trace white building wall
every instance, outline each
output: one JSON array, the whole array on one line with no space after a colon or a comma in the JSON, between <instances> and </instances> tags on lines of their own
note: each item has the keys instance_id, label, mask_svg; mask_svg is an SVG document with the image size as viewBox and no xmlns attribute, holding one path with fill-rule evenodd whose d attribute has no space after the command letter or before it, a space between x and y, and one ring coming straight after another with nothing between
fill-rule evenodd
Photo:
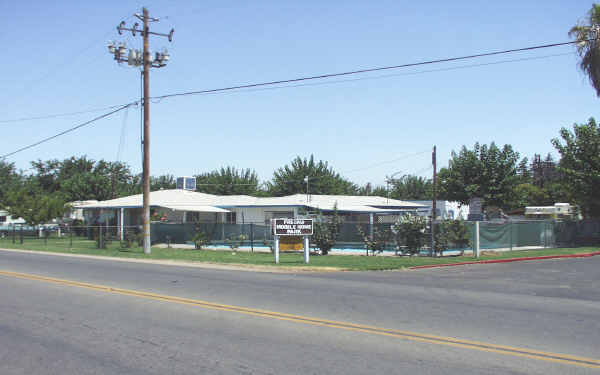
<instances>
[{"instance_id":1,"label":"white building wall","mask_svg":"<svg viewBox=\"0 0 600 375\"><path fill-rule=\"evenodd\" d=\"M252 223L261 224L265 224L265 221L277 216L276 212L287 213L292 213L293 217L297 215L297 210L294 206L284 207L270 207L244 207L226 208L229 210L236 213L236 223L239 224L245 223L247 224Z\"/></svg>"}]
</instances>

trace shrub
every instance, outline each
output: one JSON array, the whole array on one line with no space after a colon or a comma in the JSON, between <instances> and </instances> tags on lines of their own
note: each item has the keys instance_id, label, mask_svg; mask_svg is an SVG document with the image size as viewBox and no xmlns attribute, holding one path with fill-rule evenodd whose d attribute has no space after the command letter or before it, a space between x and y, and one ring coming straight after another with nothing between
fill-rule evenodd
<instances>
[{"instance_id":1,"label":"shrub","mask_svg":"<svg viewBox=\"0 0 600 375\"><path fill-rule=\"evenodd\" d=\"M193 238L194 246L195 244L195 249L201 249L205 246L209 245L211 241L210 241L207 234L203 231L198 231Z\"/></svg>"},{"instance_id":2,"label":"shrub","mask_svg":"<svg viewBox=\"0 0 600 375\"><path fill-rule=\"evenodd\" d=\"M373 235L371 236L366 234L361 226L357 224L357 229L362 238L365 245L367 256L369 255L369 249L374 256L376 251L380 253L384 250L387 243L390 240L391 234L389 230L385 230L381 231L376 227L373 228Z\"/></svg>"},{"instance_id":3,"label":"shrub","mask_svg":"<svg viewBox=\"0 0 600 375\"><path fill-rule=\"evenodd\" d=\"M411 255L417 254L424 245L426 240L426 235L425 231L426 227L426 220L424 217L413 215L402 215L392 227L392 231L396 236L396 242L398 247L403 253L407 253ZM405 250L401 249L404 245Z\"/></svg>"},{"instance_id":4,"label":"shrub","mask_svg":"<svg viewBox=\"0 0 600 375\"><path fill-rule=\"evenodd\" d=\"M310 240L321 250L321 255L327 255L336 242L339 234L340 224L337 208L337 204L335 204L333 214L328 222L320 212L313 224L313 235Z\"/></svg>"},{"instance_id":5,"label":"shrub","mask_svg":"<svg viewBox=\"0 0 600 375\"><path fill-rule=\"evenodd\" d=\"M471 244L471 234L468 226L466 222L462 220L444 220L438 224L434 235L435 239L435 251L440 253L444 250L454 247L462 250Z\"/></svg>"}]
</instances>

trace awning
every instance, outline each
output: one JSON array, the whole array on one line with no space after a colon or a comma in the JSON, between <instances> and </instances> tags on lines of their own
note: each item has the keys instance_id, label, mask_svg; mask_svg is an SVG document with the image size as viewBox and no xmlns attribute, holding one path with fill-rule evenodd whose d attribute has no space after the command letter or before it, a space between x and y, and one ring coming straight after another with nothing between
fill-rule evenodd
<instances>
[{"instance_id":1,"label":"awning","mask_svg":"<svg viewBox=\"0 0 600 375\"><path fill-rule=\"evenodd\" d=\"M385 209L377 208L369 206L361 205L338 205L337 210L340 212L365 213L381 213L379 214L387 213L391 214L392 213L397 213L411 211L415 211L415 209L408 209L404 208L400 209ZM308 206L312 208L320 209L324 211L333 211L332 207L325 208L310 204Z\"/></svg>"},{"instance_id":2,"label":"awning","mask_svg":"<svg viewBox=\"0 0 600 375\"><path fill-rule=\"evenodd\" d=\"M157 207L162 207L178 211L187 211L198 212L221 213L226 213L231 211L224 209L212 206L202 205L182 205L166 204L162 204Z\"/></svg>"}]
</instances>

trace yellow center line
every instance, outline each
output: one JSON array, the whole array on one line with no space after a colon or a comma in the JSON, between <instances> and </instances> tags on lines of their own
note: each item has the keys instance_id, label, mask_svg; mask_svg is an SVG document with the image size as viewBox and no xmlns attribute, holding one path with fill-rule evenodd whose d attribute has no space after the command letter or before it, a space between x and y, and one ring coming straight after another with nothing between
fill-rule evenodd
<instances>
[{"instance_id":1,"label":"yellow center line","mask_svg":"<svg viewBox=\"0 0 600 375\"><path fill-rule=\"evenodd\" d=\"M317 318L238 306L222 304L206 301L173 296L157 294L149 292L118 288L69 280L60 279L37 275L7 271L0 271L0 276L11 277L39 281L84 288L122 295L139 297L168 302L196 306L216 310L234 312L249 315L306 324L367 333L400 338L408 340L496 353L579 366L591 368L600 368L600 360L591 358L541 351L525 348L494 344L476 341L420 333L358 324L348 322L334 321Z\"/></svg>"}]
</instances>

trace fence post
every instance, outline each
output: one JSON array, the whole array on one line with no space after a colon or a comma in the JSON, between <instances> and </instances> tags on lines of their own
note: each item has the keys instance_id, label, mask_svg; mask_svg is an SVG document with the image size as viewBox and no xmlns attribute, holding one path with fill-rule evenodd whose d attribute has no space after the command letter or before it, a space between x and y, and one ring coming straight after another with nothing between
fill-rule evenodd
<instances>
[{"instance_id":1,"label":"fence post","mask_svg":"<svg viewBox=\"0 0 600 375\"><path fill-rule=\"evenodd\" d=\"M20 228L20 243L22 246L24 241L23 234L23 225L21 225Z\"/></svg>"},{"instance_id":2,"label":"fence post","mask_svg":"<svg viewBox=\"0 0 600 375\"><path fill-rule=\"evenodd\" d=\"M69 241L70 249L72 249L73 239L72 237L73 233L73 229L71 224L69 227L69 235L70 243Z\"/></svg>"},{"instance_id":3,"label":"fence post","mask_svg":"<svg viewBox=\"0 0 600 375\"><path fill-rule=\"evenodd\" d=\"M252 254L254 251L254 223L251 223L250 226L250 233L251 249Z\"/></svg>"},{"instance_id":4,"label":"fence post","mask_svg":"<svg viewBox=\"0 0 600 375\"><path fill-rule=\"evenodd\" d=\"M513 248L513 224L515 223L509 222L510 238L510 249L512 252Z\"/></svg>"},{"instance_id":5,"label":"fence post","mask_svg":"<svg viewBox=\"0 0 600 375\"><path fill-rule=\"evenodd\" d=\"M279 260L280 244L279 236L275 234L274 239L274 249L275 263L278 264L279 264Z\"/></svg>"},{"instance_id":6,"label":"fence post","mask_svg":"<svg viewBox=\"0 0 600 375\"><path fill-rule=\"evenodd\" d=\"M15 244L16 242L16 228L14 222L12 225L13 229L12 234L12 243Z\"/></svg>"},{"instance_id":7,"label":"fence post","mask_svg":"<svg viewBox=\"0 0 600 375\"><path fill-rule=\"evenodd\" d=\"M480 223L479 221L475 221L475 228L474 243L474 247L473 251L476 258L479 258L480 248Z\"/></svg>"},{"instance_id":8,"label":"fence post","mask_svg":"<svg viewBox=\"0 0 600 375\"><path fill-rule=\"evenodd\" d=\"M99 249L103 249L104 248L103 245L104 244L103 237L103 226L101 225L100 224L98 228L99 238Z\"/></svg>"}]
</instances>

